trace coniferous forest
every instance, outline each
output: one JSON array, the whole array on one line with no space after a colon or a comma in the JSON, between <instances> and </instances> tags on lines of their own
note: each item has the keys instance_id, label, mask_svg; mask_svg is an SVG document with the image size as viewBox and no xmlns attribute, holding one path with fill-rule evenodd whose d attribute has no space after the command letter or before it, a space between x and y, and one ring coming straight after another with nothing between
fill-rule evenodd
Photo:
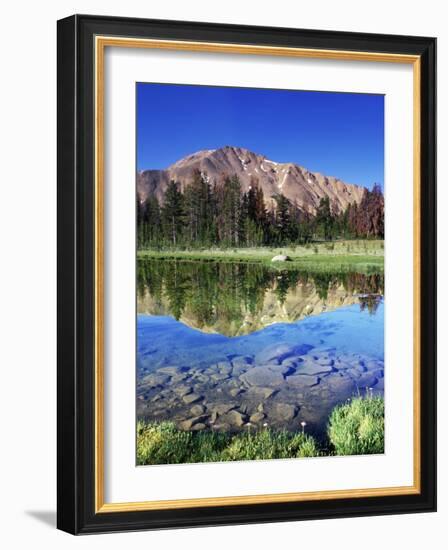
<instances>
[{"instance_id":1,"label":"coniferous forest","mask_svg":"<svg viewBox=\"0 0 448 550\"><path fill-rule=\"evenodd\" d=\"M137 243L139 249L154 248L178 248L189 249L205 247L236 248L245 247L301 245L318 241L332 241L338 239L384 239L384 197L380 186L375 184L371 190L366 189L360 203L353 202L343 211L338 211L327 196L321 199L315 214L306 213L280 193L275 195L272 207L267 209L263 192L255 178L247 192L243 192L239 179L236 175L226 177L222 183L211 184L205 174L198 171L193 174L191 182L182 189L179 183L170 180L161 202L152 194L143 202L137 195Z\"/></svg>"}]
</instances>

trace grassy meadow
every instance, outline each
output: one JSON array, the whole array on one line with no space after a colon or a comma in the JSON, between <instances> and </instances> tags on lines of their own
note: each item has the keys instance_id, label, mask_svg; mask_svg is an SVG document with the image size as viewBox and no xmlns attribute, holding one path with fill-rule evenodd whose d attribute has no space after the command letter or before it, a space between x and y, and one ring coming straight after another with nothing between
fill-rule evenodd
<instances>
[{"instance_id":1,"label":"grassy meadow","mask_svg":"<svg viewBox=\"0 0 448 550\"><path fill-rule=\"evenodd\" d=\"M382 271L384 264L384 240L349 240L347 241L339 241L273 248L268 247L226 248L170 249L145 249L137 251L139 258L200 261L261 263L271 267L279 267L283 269L300 269L326 272L355 270L361 272ZM283 262L272 262L272 258L277 255L287 255L291 261Z\"/></svg>"}]
</instances>

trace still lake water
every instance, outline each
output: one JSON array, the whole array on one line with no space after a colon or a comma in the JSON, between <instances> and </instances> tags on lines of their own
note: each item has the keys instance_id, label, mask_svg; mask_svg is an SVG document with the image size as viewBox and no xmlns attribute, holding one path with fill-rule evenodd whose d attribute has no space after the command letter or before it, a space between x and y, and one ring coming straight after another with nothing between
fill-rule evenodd
<instances>
[{"instance_id":1,"label":"still lake water","mask_svg":"<svg viewBox=\"0 0 448 550\"><path fill-rule=\"evenodd\" d=\"M384 275L377 273L366 275L361 273L317 274L292 270L273 270L257 264L235 264L157 260L138 260L137 375L137 415L148 420L173 420L181 429L237 431L253 425L255 429L265 426L297 430L303 421L307 423L307 430L317 436L324 434L328 416L334 406L359 393L371 392L383 395L384 389Z\"/></svg>"}]
</instances>

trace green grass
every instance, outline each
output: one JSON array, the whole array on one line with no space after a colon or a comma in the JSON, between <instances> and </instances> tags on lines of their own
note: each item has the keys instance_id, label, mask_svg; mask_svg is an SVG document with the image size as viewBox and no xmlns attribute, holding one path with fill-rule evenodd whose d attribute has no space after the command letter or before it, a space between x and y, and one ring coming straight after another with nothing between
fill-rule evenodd
<instances>
[{"instance_id":1,"label":"green grass","mask_svg":"<svg viewBox=\"0 0 448 550\"><path fill-rule=\"evenodd\" d=\"M329 439L337 455L347 455L376 454L384 452L384 399L379 397L368 396L364 398L360 397L352 399L350 402L336 407L332 412L329 419L328 433Z\"/></svg>"},{"instance_id":2,"label":"green grass","mask_svg":"<svg viewBox=\"0 0 448 550\"><path fill-rule=\"evenodd\" d=\"M217 433L209 431L197 432L182 431L176 428L173 422L147 423L139 421L137 427L137 465L233 461L246 460L259 460L275 458L291 458L320 456L320 452L314 439L306 434L266 429L235 434Z\"/></svg>"},{"instance_id":3,"label":"green grass","mask_svg":"<svg viewBox=\"0 0 448 550\"><path fill-rule=\"evenodd\" d=\"M329 445L325 449L321 448L312 436L301 432L290 432L283 430L262 429L233 434L208 431L196 432L179 430L172 422L150 422L137 421L137 465L191 463L311 457L337 455L375 454L384 452L384 398L368 396L354 398L345 404L336 407L330 415L328 430Z\"/></svg>"},{"instance_id":4,"label":"green grass","mask_svg":"<svg viewBox=\"0 0 448 550\"><path fill-rule=\"evenodd\" d=\"M317 271L348 271L353 270L366 272L383 270L384 262L384 242L377 240L360 240L358 241L340 241L321 243L292 247L284 247L274 248L264 247L229 249L216 248L187 250L175 249L155 250L151 249L138 251L138 258L149 258L175 260L173 259L196 261L239 262L247 262L262 263L270 267L285 269L301 269ZM284 262L271 262L272 258L280 254L284 254L290 257L292 261Z\"/></svg>"}]
</instances>

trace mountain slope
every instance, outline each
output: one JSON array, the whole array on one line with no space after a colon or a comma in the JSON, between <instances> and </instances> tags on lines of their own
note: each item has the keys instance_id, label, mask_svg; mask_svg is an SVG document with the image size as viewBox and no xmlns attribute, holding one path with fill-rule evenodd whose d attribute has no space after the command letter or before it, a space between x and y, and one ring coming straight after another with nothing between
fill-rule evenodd
<instances>
[{"instance_id":1,"label":"mountain slope","mask_svg":"<svg viewBox=\"0 0 448 550\"><path fill-rule=\"evenodd\" d=\"M219 184L227 176L238 175L244 192L246 192L256 179L262 189L267 207L275 205L274 196L281 193L302 210L314 214L321 198L328 196L333 206L340 210L345 210L349 203L361 201L365 188L361 186L348 184L335 177L328 177L319 173L314 173L294 163L278 163L268 159L264 156L239 147L228 146L215 150L203 150L181 159L164 170L146 170L137 173L137 192L142 200L153 194L162 202L163 194L170 180L178 181L183 189L188 184L195 169L207 174L210 182Z\"/></svg>"}]
</instances>

